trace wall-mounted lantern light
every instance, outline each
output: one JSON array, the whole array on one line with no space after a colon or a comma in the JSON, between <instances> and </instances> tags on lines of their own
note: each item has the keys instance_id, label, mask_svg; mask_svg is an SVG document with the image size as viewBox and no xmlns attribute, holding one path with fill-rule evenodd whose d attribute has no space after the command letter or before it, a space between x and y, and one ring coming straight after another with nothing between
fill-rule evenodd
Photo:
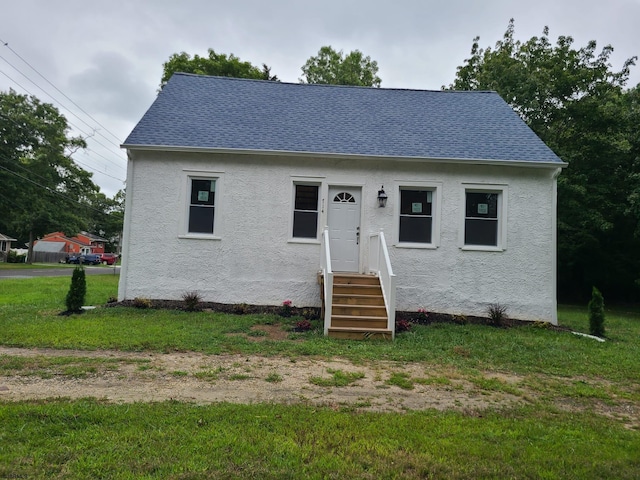
<instances>
[{"instance_id":1,"label":"wall-mounted lantern light","mask_svg":"<svg viewBox=\"0 0 640 480\"><path fill-rule=\"evenodd\" d=\"M383 185L380 190L379 189L377 198L378 202L378 206L383 209L386 205L388 197L384 190L384 189Z\"/></svg>"}]
</instances>

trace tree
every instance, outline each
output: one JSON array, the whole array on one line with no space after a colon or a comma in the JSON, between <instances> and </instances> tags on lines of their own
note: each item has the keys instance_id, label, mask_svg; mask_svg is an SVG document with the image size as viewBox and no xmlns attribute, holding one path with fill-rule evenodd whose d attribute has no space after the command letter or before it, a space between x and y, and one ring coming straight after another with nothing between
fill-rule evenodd
<instances>
[{"instance_id":1,"label":"tree","mask_svg":"<svg viewBox=\"0 0 640 480\"><path fill-rule=\"evenodd\" d=\"M114 251L119 253L120 241L122 234L124 214L124 206L125 194L123 190L119 190L112 199L107 197L103 193L98 193L92 201L93 214L88 226L89 231L107 239L110 246L110 251Z\"/></svg>"},{"instance_id":2,"label":"tree","mask_svg":"<svg viewBox=\"0 0 640 480\"><path fill-rule=\"evenodd\" d=\"M70 288L66 297L66 302L67 312L72 313L76 313L81 311L84 304L86 293L86 278L84 269L80 266L74 268L71 280Z\"/></svg>"},{"instance_id":3,"label":"tree","mask_svg":"<svg viewBox=\"0 0 640 480\"><path fill-rule=\"evenodd\" d=\"M524 43L514 39L514 23L512 19L502 40L497 42L494 48L480 49L478 37L474 39L470 56L457 70L456 79L448 88L495 90L512 106L535 132L569 165L560 176L558 182L558 287L560 297L566 300L583 300L588 294L593 284L598 283L611 299L632 299L639 293L635 281L640 275L640 218L634 200L639 195L640 163L638 159L639 138L636 126L640 116L637 90L628 91L624 89L636 57L628 59L620 71L612 71L609 60L614 48L606 46L597 54L595 40L578 49L573 47L573 38L561 35L554 46L550 43L546 26L541 37L533 37Z\"/></svg>"},{"instance_id":4,"label":"tree","mask_svg":"<svg viewBox=\"0 0 640 480\"><path fill-rule=\"evenodd\" d=\"M86 145L83 139L68 136L68 126L66 120L53 105L40 102L37 98L18 94L11 90L7 92L0 92L0 202L0 229L20 238L29 240L29 259L31 259L33 241L39 236L54 230L63 230L69 233L85 229L90 212L91 200L100 189L90 180L92 175L75 164L71 158L72 153Z\"/></svg>"},{"instance_id":5,"label":"tree","mask_svg":"<svg viewBox=\"0 0 640 480\"><path fill-rule=\"evenodd\" d=\"M310 57L302 68L303 76L302 83L343 85L366 86L380 87L381 79L377 76L378 66L376 61L372 61L370 57L357 50L352 51L345 57L342 51L337 52L330 46L323 46L316 56Z\"/></svg>"},{"instance_id":6,"label":"tree","mask_svg":"<svg viewBox=\"0 0 640 480\"><path fill-rule=\"evenodd\" d=\"M170 56L169 60L163 64L163 74L161 80L160 89L164 87L174 73L191 73L201 75L205 75L278 81L277 75L271 75L271 68L264 63L261 68L255 66L248 62L244 62L232 54L229 55L216 53L213 49L209 49L207 57L202 57L196 54L192 57L186 52L177 53Z\"/></svg>"},{"instance_id":7,"label":"tree","mask_svg":"<svg viewBox=\"0 0 640 480\"><path fill-rule=\"evenodd\" d=\"M589 314L590 330L591 335L594 335L600 337L604 337L605 331L604 322L605 324L604 301L601 292L596 287L592 287L592 297L588 305Z\"/></svg>"}]
</instances>

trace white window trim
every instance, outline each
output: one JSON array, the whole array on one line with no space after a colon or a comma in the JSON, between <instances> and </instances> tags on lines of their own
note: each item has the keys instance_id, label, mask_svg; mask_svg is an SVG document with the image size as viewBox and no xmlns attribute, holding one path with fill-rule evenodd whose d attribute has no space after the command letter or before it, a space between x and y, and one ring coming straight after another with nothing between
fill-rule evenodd
<instances>
[{"instance_id":1,"label":"white window trim","mask_svg":"<svg viewBox=\"0 0 640 480\"><path fill-rule=\"evenodd\" d=\"M291 176L290 190L291 192L289 221L288 226L287 243L308 244L312 244L317 245L321 243L320 240L323 222L324 222L324 208L326 195L326 186L324 182L325 177ZM296 185L310 185L318 187L318 199L317 212L318 214L316 230L316 238L293 237L293 232L295 205Z\"/></svg>"},{"instance_id":2,"label":"white window trim","mask_svg":"<svg viewBox=\"0 0 640 480\"><path fill-rule=\"evenodd\" d=\"M414 180L410 181L394 181L394 190L397 194L394 204L394 223L393 238L394 246L398 248L425 249L435 249L440 246L441 218L442 194L442 182L417 181ZM400 242L399 238L400 228L400 189L407 189L428 190L433 192L432 197L432 230L431 243L404 242Z\"/></svg>"},{"instance_id":3,"label":"white window trim","mask_svg":"<svg viewBox=\"0 0 640 480\"><path fill-rule=\"evenodd\" d=\"M182 183L181 200L183 207L183 213L180 225L180 232L177 238L186 239L222 240L221 228L222 208L223 176L224 172L219 171L199 170L183 169L184 178ZM188 223L190 211L191 179L215 180L215 192L216 194L214 208L215 209L214 218L213 233L209 234L203 233L192 233L188 232Z\"/></svg>"},{"instance_id":4,"label":"white window trim","mask_svg":"<svg viewBox=\"0 0 640 480\"><path fill-rule=\"evenodd\" d=\"M459 249L466 251L483 251L500 252L506 250L507 246L508 192L508 185L504 184L492 184L462 183L461 200L461 209L459 235ZM479 245L467 245L464 243L466 222L466 192L477 193L498 193L497 216L498 229L497 236L497 246Z\"/></svg>"}]
</instances>

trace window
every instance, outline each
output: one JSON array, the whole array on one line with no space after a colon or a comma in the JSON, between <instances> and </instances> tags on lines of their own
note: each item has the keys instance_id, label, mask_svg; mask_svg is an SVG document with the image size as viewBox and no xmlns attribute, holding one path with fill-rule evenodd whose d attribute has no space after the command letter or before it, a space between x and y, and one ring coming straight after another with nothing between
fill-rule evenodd
<instances>
[{"instance_id":1,"label":"window","mask_svg":"<svg viewBox=\"0 0 640 480\"><path fill-rule=\"evenodd\" d=\"M500 213L502 192L492 191L488 191L466 190L465 222L464 229L464 244L474 246L493 246L498 247L500 244Z\"/></svg>"},{"instance_id":2,"label":"window","mask_svg":"<svg viewBox=\"0 0 640 480\"><path fill-rule=\"evenodd\" d=\"M293 232L292 236L295 238L308 238L317 239L319 187L318 185L300 184L295 184L295 193L293 219Z\"/></svg>"},{"instance_id":3,"label":"window","mask_svg":"<svg viewBox=\"0 0 640 480\"><path fill-rule=\"evenodd\" d=\"M190 178L191 187L188 226L188 233L196 233L213 234L214 230L215 206L215 193L216 179Z\"/></svg>"},{"instance_id":4,"label":"window","mask_svg":"<svg viewBox=\"0 0 640 480\"><path fill-rule=\"evenodd\" d=\"M432 243L433 219L433 190L424 190L405 188L400 188L400 197L399 243L423 243L428 244Z\"/></svg>"}]
</instances>

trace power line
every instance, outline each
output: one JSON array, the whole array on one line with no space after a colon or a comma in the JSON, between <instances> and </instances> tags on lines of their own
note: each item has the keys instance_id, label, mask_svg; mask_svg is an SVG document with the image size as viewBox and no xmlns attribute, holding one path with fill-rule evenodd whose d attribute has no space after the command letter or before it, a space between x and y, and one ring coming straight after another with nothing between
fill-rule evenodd
<instances>
[{"instance_id":1,"label":"power line","mask_svg":"<svg viewBox=\"0 0 640 480\"><path fill-rule=\"evenodd\" d=\"M98 125L105 129L117 142L120 142L120 139L103 125L83 109L63 92L51 82L34 67L21 56L14 50L9 46L8 42L4 42L1 38L0 43L1 43L19 58L35 72L57 91L61 94L67 99L81 111L90 118Z\"/></svg>"},{"instance_id":2,"label":"power line","mask_svg":"<svg viewBox=\"0 0 640 480\"><path fill-rule=\"evenodd\" d=\"M2 74L30 95L35 96L34 94L18 82L11 77L4 71L0 71ZM125 169L123 165L119 164L99 153L94 150L87 148L89 150L105 159L107 161L120 168ZM91 138L92 136L84 131L76 125L71 122L67 120L67 123L77 129L79 132L84 134L87 138ZM93 138L92 141L102 146L103 148L108 149L105 145ZM15 124L19 126L14 120L9 117L2 115L5 118L9 119Z\"/></svg>"},{"instance_id":3,"label":"power line","mask_svg":"<svg viewBox=\"0 0 640 480\"><path fill-rule=\"evenodd\" d=\"M119 145L115 143L103 135L102 135L100 131L96 129L72 111L34 82L31 79L0 55L0 59L4 60L8 64L36 87L60 105L64 109L83 123L114 146L119 149ZM32 96L36 96L32 92L8 75L6 72L0 71L7 78ZM68 121L69 124L89 138L94 134L89 134L70 121ZM97 143L106 149L110 148L93 138L93 141Z\"/></svg>"},{"instance_id":4,"label":"power line","mask_svg":"<svg viewBox=\"0 0 640 480\"><path fill-rule=\"evenodd\" d=\"M95 170L92 173L100 174L111 178L115 180L117 180L123 183L126 181L122 179L109 174L108 173L93 169ZM86 166L88 168L95 168L88 165L74 158L73 161L78 164ZM98 152L93 152L96 153Z\"/></svg>"},{"instance_id":5,"label":"power line","mask_svg":"<svg viewBox=\"0 0 640 480\"><path fill-rule=\"evenodd\" d=\"M97 173L108 176L116 180L120 181L124 183L125 181L124 179L110 175L97 169L96 167L79 161L77 158L69 157L74 162L85 166L89 169L93 170L92 173ZM83 149L83 151L91 152L103 158L108 161L110 161L108 158L96 151L88 147ZM0 112L0 117L10 121L20 128L22 127L12 118L3 114L4 113Z\"/></svg>"},{"instance_id":6,"label":"power line","mask_svg":"<svg viewBox=\"0 0 640 480\"><path fill-rule=\"evenodd\" d=\"M45 181L49 181L46 178L30 170L24 166L19 163L11 163L14 165L23 170L27 172L31 175L34 175L39 178ZM110 175L104 172L97 171L93 172L94 173L98 173L109 177L124 183L124 181L119 178ZM74 163L78 163L82 165L89 166L81 162L76 159L71 159ZM7 157L2 156L0 157L10 161Z\"/></svg>"},{"instance_id":7,"label":"power line","mask_svg":"<svg viewBox=\"0 0 640 480\"><path fill-rule=\"evenodd\" d=\"M27 181L41 188L47 192L53 194L57 195L62 198L70 202L89 209L101 214L106 213L97 209L90 205L82 203L76 200L65 195L61 192L56 191L51 188L34 181L12 170L0 165L0 169L4 170L12 174L17 177ZM5 157L1 157L7 160L9 160Z\"/></svg>"}]
</instances>

